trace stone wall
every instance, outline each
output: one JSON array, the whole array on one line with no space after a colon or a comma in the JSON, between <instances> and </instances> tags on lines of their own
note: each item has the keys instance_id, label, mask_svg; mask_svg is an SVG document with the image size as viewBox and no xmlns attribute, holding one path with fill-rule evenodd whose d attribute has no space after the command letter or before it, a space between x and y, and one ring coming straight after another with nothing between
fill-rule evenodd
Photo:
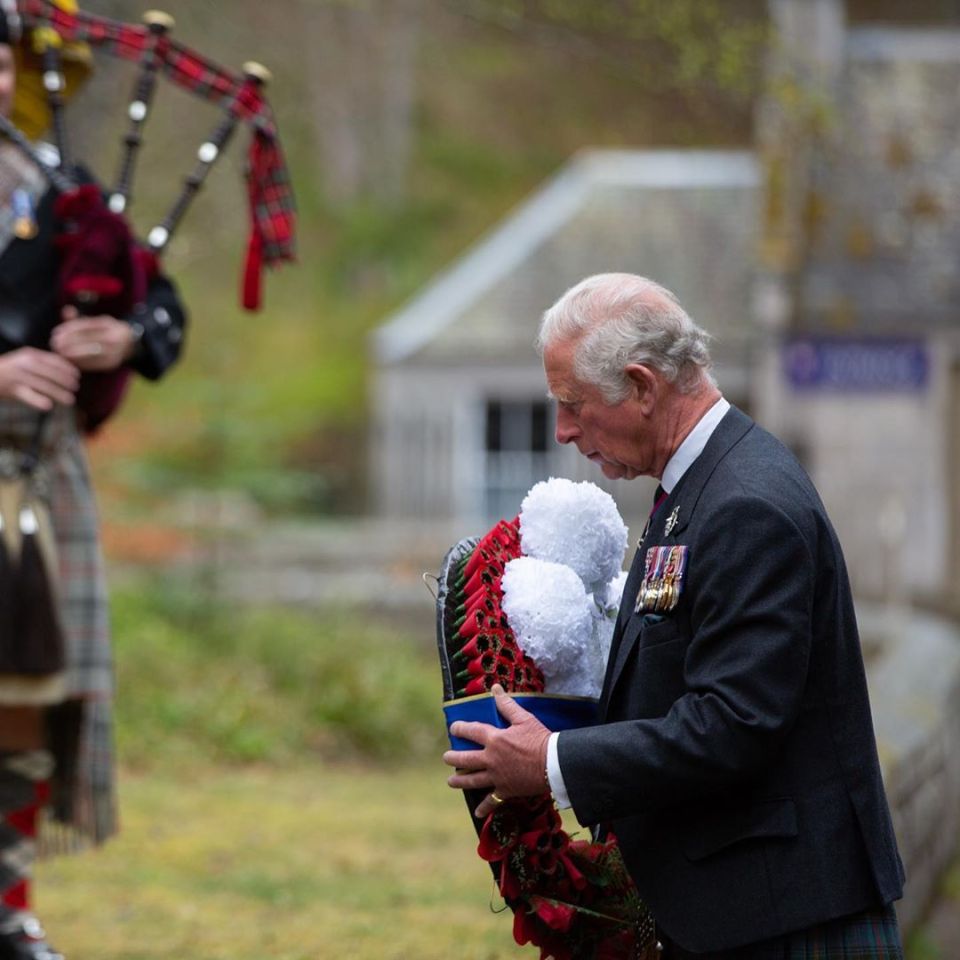
<instances>
[{"instance_id":1,"label":"stone wall","mask_svg":"<svg viewBox=\"0 0 960 960\"><path fill-rule=\"evenodd\" d=\"M868 672L877 740L900 850L908 876L904 898L897 906L902 929L909 930L923 918L945 870L954 857L960 832L960 627L910 609L860 608L858 612L866 649L870 652Z\"/></svg>"},{"instance_id":2,"label":"stone wall","mask_svg":"<svg viewBox=\"0 0 960 960\"><path fill-rule=\"evenodd\" d=\"M925 343L930 365L928 383L918 390L845 390L826 387L821 390L796 390L787 381L783 347L771 342L756 367L753 412L756 421L794 448L821 494L843 545L856 597L904 602L915 597L946 596L960 589L951 565L953 527L960 519L952 519L954 490L960 482L949 446L957 428L950 411L955 384L952 366L960 357L960 341L929 337Z\"/></svg>"},{"instance_id":3,"label":"stone wall","mask_svg":"<svg viewBox=\"0 0 960 960\"><path fill-rule=\"evenodd\" d=\"M808 250L797 326L812 330L906 333L955 328L960 301L960 186L960 151L957 146L960 111L955 93L960 77L960 31L877 28L851 30L847 36L846 61L836 98L831 106L833 138L816 162L809 201Z\"/></svg>"}]
</instances>

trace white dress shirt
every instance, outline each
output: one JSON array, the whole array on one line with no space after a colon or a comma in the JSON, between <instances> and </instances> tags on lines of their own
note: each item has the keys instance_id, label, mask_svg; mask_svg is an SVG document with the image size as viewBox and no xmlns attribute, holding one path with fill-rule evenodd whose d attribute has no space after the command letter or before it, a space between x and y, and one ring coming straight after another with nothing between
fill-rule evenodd
<instances>
[{"instance_id":1,"label":"white dress shirt","mask_svg":"<svg viewBox=\"0 0 960 960\"><path fill-rule=\"evenodd\" d=\"M681 478L702 452L712 434L730 407L729 401L721 397L701 418L680 445L668 462L660 479L660 484L666 494L671 493ZM547 776L554 799L559 809L568 809L571 805L559 764L557 743L559 736L559 732L552 732L548 740L547 763Z\"/></svg>"}]
</instances>

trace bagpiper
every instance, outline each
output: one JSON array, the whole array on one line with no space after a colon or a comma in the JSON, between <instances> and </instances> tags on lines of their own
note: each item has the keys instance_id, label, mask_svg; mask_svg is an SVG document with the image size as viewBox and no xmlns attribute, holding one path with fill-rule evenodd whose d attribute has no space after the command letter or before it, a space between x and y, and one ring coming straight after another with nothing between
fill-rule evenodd
<instances>
[{"instance_id":1,"label":"bagpiper","mask_svg":"<svg viewBox=\"0 0 960 960\"><path fill-rule=\"evenodd\" d=\"M248 310L260 307L262 269L294 259L295 203L273 116L262 91L270 72L252 61L236 73L170 38L173 18L154 10L144 15L144 24L129 24L80 11L73 0L0 0L0 151L0 960L63 960L49 945L30 907L29 876L37 852L59 852L107 839L116 829L111 707L113 688L105 586L95 511L82 437L98 428L120 404L131 373L158 380L176 361L182 350L186 316L174 285L162 272L159 259L210 171L241 125L251 130L245 170L250 229L242 278L242 303ZM124 216L131 202L133 173L157 81L160 76L219 108L216 126L199 146L194 165L166 216L138 243ZM108 191L101 190L83 167L71 162L63 106L92 67L91 48L139 63L117 177ZM55 149L32 142L47 127L53 127Z\"/></svg>"},{"instance_id":2,"label":"bagpiper","mask_svg":"<svg viewBox=\"0 0 960 960\"><path fill-rule=\"evenodd\" d=\"M144 299L125 316L65 302L60 277L65 254L58 242L57 194L37 163L10 142L0 142L0 535L0 960L59 960L30 907L30 874L37 851L64 852L86 843L99 844L116 831L112 721L113 680L106 591L95 507L82 435L103 415L104 389L115 392L129 370L155 381L175 363L182 350L186 315L173 284L159 271L146 282ZM24 25L14 2L3 0L0 21L0 113L31 137L50 125L49 93L71 96L91 69L91 52L85 43L59 43L56 35ZM79 183L90 179L84 169L63 164L50 147L37 145L37 158ZM43 54L53 44L62 69L51 72ZM76 11L72 0L57 0L59 9Z\"/></svg>"}]
</instances>

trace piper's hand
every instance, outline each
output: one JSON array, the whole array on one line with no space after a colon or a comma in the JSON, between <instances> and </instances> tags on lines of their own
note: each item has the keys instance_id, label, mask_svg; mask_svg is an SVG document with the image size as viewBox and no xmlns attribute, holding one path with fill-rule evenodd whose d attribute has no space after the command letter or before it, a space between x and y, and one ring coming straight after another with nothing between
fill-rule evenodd
<instances>
[{"instance_id":1,"label":"piper's hand","mask_svg":"<svg viewBox=\"0 0 960 960\"><path fill-rule=\"evenodd\" d=\"M39 411L50 411L55 404L73 405L75 394L79 384L79 373L76 366L56 354L30 347L22 347L0 356L0 397L16 400Z\"/></svg>"},{"instance_id":2,"label":"piper's hand","mask_svg":"<svg viewBox=\"0 0 960 960\"><path fill-rule=\"evenodd\" d=\"M457 721L451 727L452 735L481 744L482 750L448 751L443 754L443 762L458 769L448 780L450 787L460 789L476 789L491 788L491 792L476 809L475 817L483 819L503 800L511 797L540 795L546 790L546 767L547 747L550 731L537 719L508 696L499 684L492 688L499 714L511 724L504 729L478 722Z\"/></svg>"},{"instance_id":3,"label":"piper's hand","mask_svg":"<svg viewBox=\"0 0 960 960\"><path fill-rule=\"evenodd\" d=\"M51 347L53 351L74 364L82 371L106 371L116 369L132 356L135 345L133 330L128 323L107 315L91 316L80 316L75 307L67 306L62 309L62 321L53 331L51 338Z\"/></svg>"}]
</instances>

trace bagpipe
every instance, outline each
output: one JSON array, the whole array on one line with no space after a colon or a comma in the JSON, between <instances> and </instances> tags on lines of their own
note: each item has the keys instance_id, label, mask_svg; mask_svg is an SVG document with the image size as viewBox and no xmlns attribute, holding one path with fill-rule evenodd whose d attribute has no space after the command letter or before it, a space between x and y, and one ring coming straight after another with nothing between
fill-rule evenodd
<instances>
[{"instance_id":1,"label":"bagpipe","mask_svg":"<svg viewBox=\"0 0 960 960\"><path fill-rule=\"evenodd\" d=\"M618 516L603 532L613 501L595 488L554 479L532 488L517 519L499 521L484 536L462 539L447 552L436 580L437 639L446 720L475 720L503 726L489 692L497 683L552 731L596 723L596 696L602 681L603 661L597 674L590 648L610 637L616 609L607 598L622 589L622 579L610 579L623 557L627 533ZM514 915L513 935L517 943L538 946L542 960L655 960L658 954L654 921L628 873L614 835L609 830L602 839L579 839L567 834L549 789L538 796L505 799L482 821L472 814L488 790L463 791L478 838L477 854L490 865L498 890ZM579 513L599 533L573 563L567 547L581 537L555 532ZM561 520L551 531L542 521L530 537L520 535L526 517L528 531L549 512ZM477 746L450 735L453 749L473 749ZM574 689L588 695L549 694L551 689ZM567 512L572 494L585 509ZM588 501L601 504L594 512Z\"/></svg>"},{"instance_id":2,"label":"bagpipe","mask_svg":"<svg viewBox=\"0 0 960 960\"><path fill-rule=\"evenodd\" d=\"M207 177L241 125L251 130L245 175L250 224L242 283L242 305L253 311L261 306L263 269L294 259L295 202L273 115L263 92L271 76L264 66L248 61L240 72L229 71L172 38L173 19L160 11L148 11L141 26L62 7L51 0L6 0L7 18L42 63L42 81L59 161L49 164L11 121L0 118L0 132L20 148L44 174L58 195L53 210L60 228L56 241L62 258L57 290L60 305L74 304L81 313L133 318L143 305L150 282L159 270L159 260ZM77 182L65 118L63 49L77 43L138 64L116 178L104 196L98 185ZM148 231L144 242L139 241L128 219L138 156L144 141L144 130L161 76L215 106L222 116L197 149L194 167L183 177L181 190L162 220ZM85 416L84 430L94 431L120 403L130 374L124 365L115 371L83 373L77 406Z\"/></svg>"},{"instance_id":3,"label":"bagpipe","mask_svg":"<svg viewBox=\"0 0 960 960\"><path fill-rule=\"evenodd\" d=\"M56 306L74 305L81 314L127 318L133 327L147 312L148 287L159 271L160 258L211 170L241 125L252 132L247 155L246 184L250 223L241 299L247 310L260 307L263 268L293 259L295 218L293 194L271 109L263 94L270 73L257 63L247 63L239 73L227 70L171 38L173 19L159 11L146 14L142 25L132 25L77 10L73 0L0 0L0 41L13 47L17 58L17 98L24 92L24 103L43 106L53 130L56 158L35 147L24 129L0 115L0 132L43 173L54 194L55 246L59 255ZM42 438L49 414L41 414L30 447L23 452L0 451L0 673L56 678L64 663L63 632L55 599L57 562L42 469ZM215 105L221 114L215 126L196 151L196 159L167 215L140 240L128 220L136 166L145 126L161 76ZM138 64L116 179L105 193L74 163L64 116L67 62L62 54L71 50L92 48ZM118 408L129 380L130 369L125 364L113 371L84 371L76 400L83 430L93 432ZM28 240L38 225L14 209L14 236ZM30 121L38 134L44 126L25 112L23 123ZM1 459L8 454L17 462L12 466ZM28 56L31 71L20 69Z\"/></svg>"}]
</instances>

